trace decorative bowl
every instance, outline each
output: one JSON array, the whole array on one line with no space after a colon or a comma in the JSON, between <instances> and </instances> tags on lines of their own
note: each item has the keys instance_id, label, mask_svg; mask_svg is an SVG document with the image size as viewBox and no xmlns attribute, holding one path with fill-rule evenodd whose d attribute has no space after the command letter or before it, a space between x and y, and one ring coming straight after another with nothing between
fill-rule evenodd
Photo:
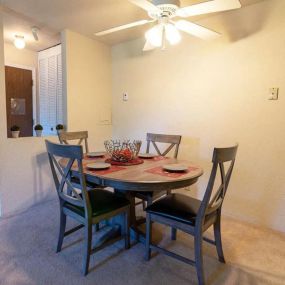
<instances>
[{"instance_id":1,"label":"decorative bowl","mask_svg":"<svg viewBox=\"0 0 285 285\"><path fill-rule=\"evenodd\" d=\"M106 150L110 156L112 161L121 162L128 162L133 160L137 158L139 153L142 142L138 140L134 140L132 143L130 140L122 140L124 141L116 140L109 140L104 142L104 143Z\"/></svg>"}]
</instances>

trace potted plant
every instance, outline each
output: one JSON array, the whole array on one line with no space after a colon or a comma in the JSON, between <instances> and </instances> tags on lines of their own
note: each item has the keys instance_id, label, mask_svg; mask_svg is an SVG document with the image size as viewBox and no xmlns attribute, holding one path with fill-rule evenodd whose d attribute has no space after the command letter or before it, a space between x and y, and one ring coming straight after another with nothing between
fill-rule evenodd
<instances>
[{"instance_id":1,"label":"potted plant","mask_svg":"<svg viewBox=\"0 0 285 285\"><path fill-rule=\"evenodd\" d=\"M56 127L57 133L60 133L63 129L64 131L64 126L62 124L58 124Z\"/></svg>"},{"instance_id":2,"label":"potted plant","mask_svg":"<svg viewBox=\"0 0 285 285\"><path fill-rule=\"evenodd\" d=\"M16 125L13 125L10 129L12 134L12 138L18 138L20 133L20 127Z\"/></svg>"},{"instance_id":3,"label":"potted plant","mask_svg":"<svg viewBox=\"0 0 285 285\"><path fill-rule=\"evenodd\" d=\"M37 138L38 137L41 137L43 129L42 125L40 124L36 124L38 125L35 125L34 129L36 133Z\"/></svg>"}]
</instances>

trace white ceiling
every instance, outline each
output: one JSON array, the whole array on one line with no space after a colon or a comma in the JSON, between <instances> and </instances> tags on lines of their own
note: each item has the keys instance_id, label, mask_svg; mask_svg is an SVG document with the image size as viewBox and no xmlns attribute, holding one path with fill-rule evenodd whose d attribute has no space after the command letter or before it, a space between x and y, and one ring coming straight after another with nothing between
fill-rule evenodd
<instances>
[{"instance_id":1,"label":"white ceiling","mask_svg":"<svg viewBox=\"0 0 285 285\"><path fill-rule=\"evenodd\" d=\"M38 51L45 48L52 46L60 42L60 31L67 28L87 36L111 45L141 37L143 33L148 27L148 25L134 28L98 38L94 36L94 33L100 31L142 19L148 19L147 13L126 0L0 0L0 11L2 10L4 22L4 33L5 41L12 42L15 34L19 34L24 35L27 42L27 48ZM36 25L40 27L39 38L39 42L34 42L31 32L31 27ZM202 0L181 0L181 7L197 3L204 1ZM240 0L243 7L265 0ZM190 18L196 22L210 15L205 15L202 17Z\"/></svg>"}]
</instances>

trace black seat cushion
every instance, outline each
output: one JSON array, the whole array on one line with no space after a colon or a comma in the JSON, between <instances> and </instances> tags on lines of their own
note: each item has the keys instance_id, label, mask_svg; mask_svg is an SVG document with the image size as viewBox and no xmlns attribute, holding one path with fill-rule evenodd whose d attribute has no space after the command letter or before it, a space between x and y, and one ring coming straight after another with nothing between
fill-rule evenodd
<instances>
[{"instance_id":1,"label":"black seat cushion","mask_svg":"<svg viewBox=\"0 0 285 285\"><path fill-rule=\"evenodd\" d=\"M146 208L146 212L155 214L175 220L181 222L189 224L194 226L195 224L196 217L198 213L201 204L201 200L196 199L182 194L174 193L176 194L171 194L155 202Z\"/></svg>"},{"instance_id":2,"label":"black seat cushion","mask_svg":"<svg viewBox=\"0 0 285 285\"><path fill-rule=\"evenodd\" d=\"M106 190L96 189L87 192L89 196L92 209L92 216L95 217L115 210L123 207L129 205L129 201L125 198L114 193L110 192ZM85 216L85 212L83 207L75 206L67 202L65 202L63 206L64 207L82 216L83 217Z\"/></svg>"}]
</instances>

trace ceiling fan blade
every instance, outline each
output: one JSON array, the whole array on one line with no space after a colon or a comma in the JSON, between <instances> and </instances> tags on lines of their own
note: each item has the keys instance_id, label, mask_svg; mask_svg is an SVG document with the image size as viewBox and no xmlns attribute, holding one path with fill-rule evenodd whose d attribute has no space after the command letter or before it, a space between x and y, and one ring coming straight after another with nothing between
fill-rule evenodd
<instances>
[{"instance_id":1,"label":"ceiling fan blade","mask_svg":"<svg viewBox=\"0 0 285 285\"><path fill-rule=\"evenodd\" d=\"M241 4L239 0L212 0L210 1L209 1L194 5L186 7L181 8L177 10L176 14L181 17L187 17L205 14L224 11L236 9L241 8Z\"/></svg>"},{"instance_id":2,"label":"ceiling fan blade","mask_svg":"<svg viewBox=\"0 0 285 285\"><path fill-rule=\"evenodd\" d=\"M140 26L153 21L154 20L140 20L135 22L123 25L116 27L103 31L94 34L97 36L101 36L115 32L126 29L138 26Z\"/></svg>"},{"instance_id":3,"label":"ceiling fan blade","mask_svg":"<svg viewBox=\"0 0 285 285\"><path fill-rule=\"evenodd\" d=\"M220 36L220 34L216 32L199 25L193 23L185 20L180 20L176 22L174 22L176 28L191 35L195 36L202 39L209 40L215 39Z\"/></svg>"},{"instance_id":4,"label":"ceiling fan blade","mask_svg":"<svg viewBox=\"0 0 285 285\"><path fill-rule=\"evenodd\" d=\"M154 49L158 47L151 45L151 43L147 40L144 46L143 51L149 51Z\"/></svg>"},{"instance_id":5,"label":"ceiling fan blade","mask_svg":"<svg viewBox=\"0 0 285 285\"><path fill-rule=\"evenodd\" d=\"M157 11L161 12L159 8L152 3L147 0L128 0L128 1L137 6L149 12L152 11Z\"/></svg>"}]
</instances>

